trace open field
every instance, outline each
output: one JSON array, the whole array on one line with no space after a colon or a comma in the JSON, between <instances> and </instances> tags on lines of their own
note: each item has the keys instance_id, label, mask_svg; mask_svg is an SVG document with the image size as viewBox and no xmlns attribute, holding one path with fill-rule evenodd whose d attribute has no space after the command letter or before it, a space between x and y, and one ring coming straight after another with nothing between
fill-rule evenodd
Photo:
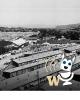
<instances>
[{"instance_id":1,"label":"open field","mask_svg":"<svg viewBox=\"0 0 80 100\"><path fill-rule=\"evenodd\" d=\"M0 40L5 39L3 40L12 41L10 40L15 39L21 37L22 37L26 39L28 39L28 37L36 33L34 32L0 32Z\"/></svg>"}]
</instances>

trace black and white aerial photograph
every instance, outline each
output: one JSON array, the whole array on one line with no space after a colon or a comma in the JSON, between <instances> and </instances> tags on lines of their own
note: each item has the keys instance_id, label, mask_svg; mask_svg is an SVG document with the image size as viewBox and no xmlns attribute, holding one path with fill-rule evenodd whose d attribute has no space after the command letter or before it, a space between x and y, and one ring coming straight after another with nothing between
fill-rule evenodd
<instances>
[{"instance_id":1,"label":"black and white aerial photograph","mask_svg":"<svg viewBox=\"0 0 80 100\"><path fill-rule=\"evenodd\" d=\"M80 0L0 0L0 91L80 91Z\"/></svg>"}]
</instances>

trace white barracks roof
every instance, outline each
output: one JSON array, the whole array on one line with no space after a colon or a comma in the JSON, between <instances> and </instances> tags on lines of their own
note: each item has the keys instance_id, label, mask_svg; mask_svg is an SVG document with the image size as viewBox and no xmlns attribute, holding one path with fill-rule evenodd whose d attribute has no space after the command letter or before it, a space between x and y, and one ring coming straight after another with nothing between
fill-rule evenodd
<instances>
[{"instance_id":1,"label":"white barracks roof","mask_svg":"<svg viewBox=\"0 0 80 100\"><path fill-rule=\"evenodd\" d=\"M15 59L14 61L19 64L22 63L29 61L30 61L42 58L52 56L54 56L62 53L62 51L56 51L58 50L54 51L50 51L37 54L36 54L26 57Z\"/></svg>"},{"instance_id":2,"label":"white barracks roof","mask_svg":"<svg viewBox=\"0 0 80 100\"><path fill-rule=\"evenodd\" d=\"M25 42L26 44L26 40L22 38L21 38L11 41L15 44L19 46L24 44Z\"/></svg>"}]
</instances>

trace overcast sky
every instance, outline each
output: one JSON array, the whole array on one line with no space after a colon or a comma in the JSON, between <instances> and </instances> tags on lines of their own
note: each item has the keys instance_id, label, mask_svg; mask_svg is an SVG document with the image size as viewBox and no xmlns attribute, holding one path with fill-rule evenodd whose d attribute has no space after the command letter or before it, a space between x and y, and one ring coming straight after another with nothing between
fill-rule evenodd
<instances>
[{"instance_id":1,"label":"overcast sky","mask_svg":"<svg viewBox=\"0 0 80 100\"><path fill-rule=\"evenodd\" d=\"M71 24L80 23L80 0L0 0L0 25L17 26L28 26L32 27L41 26L52 26L52 27L56 25L67 24Z\"/></svg>"}]
</instances>

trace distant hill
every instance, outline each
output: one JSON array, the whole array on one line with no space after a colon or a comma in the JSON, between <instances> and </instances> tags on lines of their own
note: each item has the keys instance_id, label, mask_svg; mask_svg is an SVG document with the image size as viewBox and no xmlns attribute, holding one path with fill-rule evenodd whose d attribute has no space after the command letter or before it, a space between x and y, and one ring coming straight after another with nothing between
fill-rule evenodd
<instances>
[{"instance_id":1,"label":"distant hill","mask_svg":"<svg viewBox=\"0 0 80 100\"><path fill-rule=\"evenodd\" d=\"M56 26L56 28L54 29L61 30L78 30L76 29L80 30L80 22L79 24L75 24L63 25Z\"/></svg>"},{"instance_id":2,"label":"distant hill","mask_svg":"<svg viewBox=\"0 0 80 100\"><path fill-rule=\"evenodd\" d=\"M0 27L0 32L27 32L32 31L37 32L37 28L31 28L19 27Z\"/></svg>"},{"instance_id":3,"label":"distant hill","mask_svg":"<svg viewBox=\"0 0 80 100\"><path fill-rule=\"evenodd\" d=\"M56 39L58 39L62 37L63 36L67 39L75 40L79 40L80 38L80 24L71 24L69 25L64 25L56 26L55 28L51 29L41 29L40 32L39 37L41 38L46 37L49 36L47 37L51 36L55 36Z\"/></svg>"}]
</instances>

